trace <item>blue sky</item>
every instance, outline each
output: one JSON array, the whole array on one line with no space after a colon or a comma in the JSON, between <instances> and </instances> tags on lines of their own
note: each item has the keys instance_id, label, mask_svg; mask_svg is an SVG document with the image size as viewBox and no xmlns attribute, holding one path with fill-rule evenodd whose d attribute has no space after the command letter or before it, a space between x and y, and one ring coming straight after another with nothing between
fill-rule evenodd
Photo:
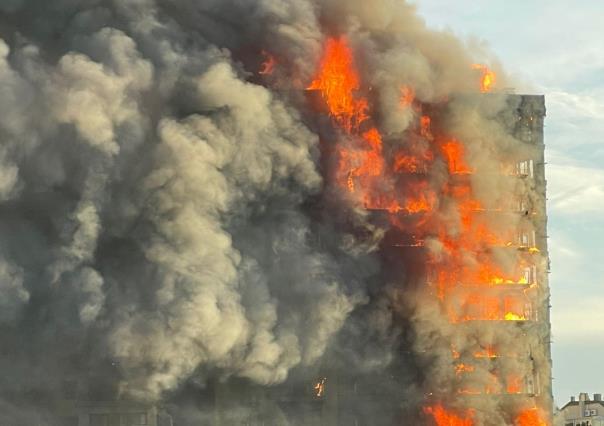
<instances>
[{"instance_id":1,"label":"blue sky","mask_svg":"<svg viewBox=\"0 0 604 426\"><path fill-rule=\"evenodd\" d=\"M604 364L604 42L604 1L600 0L415 0L419 11L430 27L449 30L467 40L477 38L486 41L505 68L517 81L517 92L545 94L547 110L546 127L546 169L548 184L549 248L552 265L551 276L554 378L554 396L559 405L567 403L569 396L583 392L604 392L604 376L601 372Z\"/></svg>"}]
</instances>

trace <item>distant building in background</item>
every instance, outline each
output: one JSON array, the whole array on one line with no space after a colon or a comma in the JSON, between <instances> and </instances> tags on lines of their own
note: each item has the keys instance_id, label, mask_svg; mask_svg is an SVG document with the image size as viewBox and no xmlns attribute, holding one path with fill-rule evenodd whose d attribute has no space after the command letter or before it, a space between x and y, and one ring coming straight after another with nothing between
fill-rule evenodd
<instances>
[{"instance_id":1,"label":"distant building in background","mask_svg":"<svg viewBox=\"0 0 604 426\"><path fill-rule=\"evenodd\" d=\"M573 395L569 402L560 409L559 420L558 424L566 426L604 426L604 402L601 394L594 394L591 401L587 393L579 393L578 401Z\"/></svg>"}]
</instances>

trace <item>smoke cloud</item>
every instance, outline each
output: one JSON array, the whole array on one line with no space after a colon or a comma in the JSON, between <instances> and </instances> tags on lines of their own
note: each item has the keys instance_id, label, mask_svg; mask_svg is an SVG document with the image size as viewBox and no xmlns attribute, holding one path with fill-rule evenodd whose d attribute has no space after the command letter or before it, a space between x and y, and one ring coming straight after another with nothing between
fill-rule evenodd
<instances>
[{"instance_id":1,"label":"smoke cloud","mask_svg":"<svg viewBox=\"0 0 604 426\"><path fill-rule=\"evenodd\" d=\"M387 157L416 137L418 153L425 150L426 139L417 139L418 111L401 105L401 87L411 87L416 104L441 106L440 130L465 141L467 163L474 168L499 168L499 159L536 155L508 132L510 103L505 96L455 98L459 93L477 93L477 74L470 64L486 59L497 72L499 87L508 85L497 61L481 46L462 42L449 33L430 31L411 5L404 1L232 0L85 0L11 0L0 3L0 309L2 415L18 423L38 409L31 391L50 397L67 380L89 399L84 389L110 387L109 395L166 406L178 424L212 424L215 418L207 403L217 396L195 397L196 393L238 382L274 402L294 389L313 395L314 378L329 374L327 384L337 376L341 385L376 389L375 400L353 396L348 414L368 424L392 424L392 411L413 417L431 389L439 389L453 408L460 408L451 345L463 357L490 346L537 346L548 331L531 332L518 327L502 334L492 325L477 323L454 327L413 267L413 256L393 262L386 237L396 226L370 212L333 182L334 160L326 146L352 146L354 138L337 130L305 90L316 73L326 37L345 34L355 53L355 64L370 95L372 122L379 128ZM492 175L471 178L474 194L489 209L502 201L493 194L529 194L530 184ZM509 424L508 406L487 398L473 407L492 416L483 424ZM263 407L276 424L315 424L316 418L288 416L277 401ZM438 213L452 235L461 232L460 212L442 196ZM531 363L509 358L498 367L501 374L531 375ZM427 179L434 190L448 178L446 162L437 160ZM234 398L226 425L248 418L254 412ZM473 375L466 387L484 387L493 372L487 364ZM427 238L424 245L432 258L446 257L446 250L437 238ZM525 219L487 219L494 230L523 225ZM495 250L498 263L515 267L517 256ZM277 63L271 74L258 74L267 54ZM383 189L395 191L396 184L385 179ZM463 261L470 266L479 261L469 254Z\"/></svg>"}]
</instances>

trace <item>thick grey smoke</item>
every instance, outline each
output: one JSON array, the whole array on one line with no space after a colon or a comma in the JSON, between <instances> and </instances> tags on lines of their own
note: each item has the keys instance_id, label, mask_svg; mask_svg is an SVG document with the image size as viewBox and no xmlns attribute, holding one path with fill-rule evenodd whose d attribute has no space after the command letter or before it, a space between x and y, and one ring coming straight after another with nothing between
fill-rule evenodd
<instances>
[{"instance_id":1,"label":"thick grey smoke","mask_svg":"<svg viewBox=\"0 0 604 426\"><path fill-rule=\"evenodd\" d=\"M3 3L1 58L3 103L1 188L3 224L1 304L5 332L15 337L29 327L28 343L11 349L18 353L54 346L44 363L55 364L54 356L80 358L80 363L94 368L94 356L120 361L123 391L144 398L159 398L163 391L175 389L199 369L213 369L266 384L283 382L292 366L316 362L357 301L343 290L341 273L333 256L310 247L309 221L299 208L306 198L320 189L321 181L316 165L318 139L302 123L298 113L261 85L249 83L241 66L233 61L224 45L240 42L220 4L185 2L157 5L152 2L62 2L32 2ZM195 30L195 22L180 22L190 7L212 24ZM91 348L71 347L65 339L90 342ZM26 360L14 367L24 375L29 366ZM80 373L67 365L61 374ZM262 5L249 5L264 14Z\"/></svg>"},{"instance_id":2,"label":"thick grey smoke","mask_svg":"<svg viewBox=\"0 0 604 426\"><path fill-rule=\"evenodd\" d=\"M388 277L376 255L387 226L376 225L365 211L327 183L318 134L326 126L309 124L312 111L302 93L315 72L326 35L347 33L366 86L372 88L374 119L387 143L398 146L418 120L417 111L400 107L400 87L413 87L418 103L439 103L460 92L476 92L476 74L469 65L488 54L480 45L469 48L450 34L429 31L412 6L403 1L287 0L131 0L5 0L0 3L0 332L2 348L0 389L16 419L30 409L19 409L21 396L32 389L52 393L64 380L114 384L112 394L147 401L187 401L181 407L189 421L211 422L211 416L189 399L194 391L215 383L244 380L267 391L284 382L302 383L326 370L356 374L413 408L421 404L426 376L432 388L448 389L452 382L451 340L468 350L488 344L507 345L524 337L511 333L504 340L489 329L459 334L447 321L433 299L421 291L404 292L406 271ZM493 98L479 105L462 101L449 106L446 128L468 142L470 164L493 168L494 149L517 154L519 142L507 135L500 123L505 100ZM526 190L494 177L472 182L482 202L494 204L493 192L521 193ZM278 61L272 75L258 76L265 51ZM288 424L276 404L266 409L277 424ZM364 414L379 424L380 403ZM450 214L451 230L460 225L458 216ZM246 407L236 407L230 415L243 417ZM446 172L444 167L430 179L438 183ZM523 371L525 364L502 367ZM435 254L443 248L427 241ZM374 378L376 371L393 380Z\"/></svg>"}]
</instances>

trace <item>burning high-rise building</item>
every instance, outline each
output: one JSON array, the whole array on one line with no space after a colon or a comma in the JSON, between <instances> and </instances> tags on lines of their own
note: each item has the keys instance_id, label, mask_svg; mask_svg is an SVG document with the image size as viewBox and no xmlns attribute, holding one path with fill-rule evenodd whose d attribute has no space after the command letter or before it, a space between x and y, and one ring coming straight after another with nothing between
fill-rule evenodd
<instances>
[{"instance_id":1,"label":"burning high-rise building","mask_svg":"<svg viewBox=\"0 0 604 426\"><path fill-rule=\"evenodd\" d=\"M381 223L385 234L379 245L383 279L392 283L388 290L406 305L409 297L415 318L412 356L422 365L417 385L425 398L424 413L439 425L494 424L541 425L550 424L552 406L549 313L548 265L546 231L543 120L545 116L544 97L490 92L496 75L484 66L473 66L480 71L480 95L455 93L439 102L429 103L414 100L414 87L401 86L399 109L412 109L417 121L403 134L390 139L377 129L368 97L363 99L351 49L344 38L328 39L318 73L308 89L320 91L339 138L329 135L322 137L330 158L325 171L334 188L371 214L369 223ZM354 419L341 424L371 424ZM481 118L490 122L490 129L480 125ZM472 120L477 128L463 128ZM371 395L377 388L360 392Z\"/></svg>"},{"instance_id":2,"label":"burning high-rise building","mask_svg":"<svg viewBox=\"0 0 604 426\"><path fill-rule=\"evenodd\" d=\"M481 46L467 45L450 34L429 30L408 2L388 0L219 0L55 1L13 0L0 3L0 80L4 113L0 119L0 366L0 424L51 423L54 390L67 378L83 389L106 389L102 397L89 392L73 397L70 407L81 407L77 422L145 422L159 412L176 425L385 426L406 424L539 426L549 424L551 407L543 127L544 97L512 94L504 89L512 84L501 67ZM76 418L65 409L59 417Z\"/></svg>"}]
</instances>

